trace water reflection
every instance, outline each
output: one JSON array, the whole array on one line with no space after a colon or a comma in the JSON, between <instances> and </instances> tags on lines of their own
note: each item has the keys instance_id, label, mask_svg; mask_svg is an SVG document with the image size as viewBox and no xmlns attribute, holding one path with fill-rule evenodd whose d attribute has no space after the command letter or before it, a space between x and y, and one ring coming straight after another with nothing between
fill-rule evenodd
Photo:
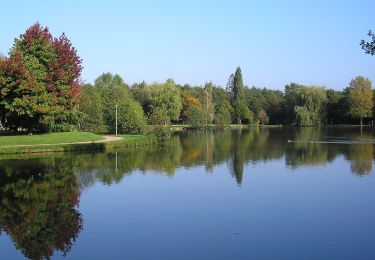
<instances>
[{"instance_id":1,"label":"water reflection","mask_svg":"<svg viewBox=\"0 0 375 260\"><path fill-rule=\"evenodd\" d=\"M78 205L80 195L77 180L64 161L45 159L37 159L39 160L24 161L20 164L18 160L6 161L1 162L0 167L1 178L0 179L0 232L5 232L12 240L16 248L22 252L25 256L31 259L40 259L45 258L49 259L54 253L59 251L63 254L67 254L82 228L82 218L80 213L76 210L75 206Z\"/></svg>"},{"instance_id":2,"label":"water reflection","mask_svg":"<svg viewBox=\"0 0 375 260\"><path fill-rule=\"evenodd\" d=\"M27 257L34 259L48 258L58 252L67 253L82 229L82 217L77 207L81 190L92 185L99 181L106 185L111 185L119 182L126 176L131 174L136 170L146 174L151 173L173 176L179 167L189 168L204 165L207 172L213 172L215 165L227 165L229 174L233 176L236 183L240 186L246 176L245 165L276 160L285 160L285 165L294 170L307 166L322 166L333 161L339 156L350 162L350 168L353 174L362 176L372 172L375 151L373 142L374 130L353 128L344 129L324 128L256 128L248 130L220 131L187 131L174 134L169 144L163 147L151 146L138 149L134 151L121 151L114 153L35 155L30 159L0 159L0 232L5 232L12 240L16 248ZM350 143L349 140L358 140L363 143Z\"/></svg>"}]
</instances>

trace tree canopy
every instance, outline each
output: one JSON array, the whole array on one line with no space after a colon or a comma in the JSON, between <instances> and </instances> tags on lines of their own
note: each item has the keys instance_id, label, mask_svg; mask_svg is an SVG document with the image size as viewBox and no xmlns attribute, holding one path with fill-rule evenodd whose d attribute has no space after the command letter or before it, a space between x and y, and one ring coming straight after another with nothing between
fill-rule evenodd
<instances>
[{"instance_id":1,"label":"tree canopy","mask_svg":"<svg viewBox=\"0 0 375 260\"><path fill-rule=\"evenodd\" d=\"M68 127L76 122L76 105L78 101L79 93L79 78L82 70L81 61L75 49L72 45L67 37L63 34L58 38L53 38L47 27L42 27L38 22L28 29L20 37L15 40L14 44L9 53L9 57L0 59L0 109L2 125L14 129L22 128L32 131L65 130L70 128Z\"/></svg>"},{"instance_id":2,"label":"tree canopy","mask_svg":"<svg viewBox=\"0 0 375 260\"><path fill-rule=\"evenodd\" d=\"M348 114L353 117L360 119L360 123L362 126L362 120L367 117L371 117L373 108L373 100L372 89L370 80L361 76L359 76L350 81L349 87L345 90L347 98L348 106Z\"/></svg>"}]
</instances>

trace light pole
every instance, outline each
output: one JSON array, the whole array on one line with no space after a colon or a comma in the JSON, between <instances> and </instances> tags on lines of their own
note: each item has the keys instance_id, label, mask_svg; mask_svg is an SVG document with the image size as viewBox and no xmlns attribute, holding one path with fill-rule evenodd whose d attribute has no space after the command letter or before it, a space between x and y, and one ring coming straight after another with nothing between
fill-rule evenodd
<instances>
[{"instance_id":1,"label":"light pole","mask_svg":"<svg viewBox=\"0 0 375 260\"><path fill-rule=\"evenodd\" d=\"M118 121L117 117L119 116L117 116L118 112L117 114L118 105L115 105L116 112L115 117L116 118L115 121L116 121L115 124L115 132L117 137L118 131L117 125L118 127Z\"/></svg>"}]
</instances>

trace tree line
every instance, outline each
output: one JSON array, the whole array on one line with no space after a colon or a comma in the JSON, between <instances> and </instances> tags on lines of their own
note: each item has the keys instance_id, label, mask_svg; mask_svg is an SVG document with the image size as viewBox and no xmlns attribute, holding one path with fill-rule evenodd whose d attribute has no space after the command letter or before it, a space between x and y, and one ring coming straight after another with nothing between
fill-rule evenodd
<instances>
[{"instance_id":1,"label":"tree line","mask_svg":"<svg viewBox=\"0 0 375 260\"><path fill-rule=\"evenodd\" d=\"M342 91L333 90L318 86L306 86L296 83L292 83L285 86L285 91L243 86L241 73L241 69L237 68L236 72L229 77L227 88L217 86L210 82L203 86L179 85L169 78L166 82L148 84L144 82L127 85L120 76L107 73L103 74L96 79L94 84L83 84L81 88L80 105L79 110L82 115L79 127L83 130L97 132L113 132L115 125L115 105L119 105L119 114L118 125L122 132L133 133L138 133L143 131L146 125L188 124L192 126L201 126L215 124L219 126L225 126L230 124L279 125L316 126L344 124L371 124L374 117L373 97L375 93L372 89L370 79L359 76L349 82L349 86Z\"/></svg>"},{"instance_id":2,"label":"tree line","mask_svg":"<svg viewBox=\"0 0 375 260\"><path fill-rule=\"evenodd\" d=\"M369 79L359 76L350 81L347 87L341 91L330 89L320 86L307 86L295 83L288 84L283 91L244 85L240 66L229 77L226 88L209 82L202 86L180 85L169 79L162 83L150 83L142 82L129 85L117 74L105 73L98 77L93 84L79 83L82 66L82 62L73 46L64 34L57 38L53 38L48 29L37 23L31 27L15 41L7 56L0 56L0 127L4 129L42 132L79 130L103 133L114 133L116 126L116 107L118 116L117 126L120 133L144 133L148 125L188 124L194 127L206 126L213 124L222 127L232 124L266 125L271 124L283 125L316 126L336 124L372 124L375 112L373 104L374 92Z\"/></svg>"}]
</instances>

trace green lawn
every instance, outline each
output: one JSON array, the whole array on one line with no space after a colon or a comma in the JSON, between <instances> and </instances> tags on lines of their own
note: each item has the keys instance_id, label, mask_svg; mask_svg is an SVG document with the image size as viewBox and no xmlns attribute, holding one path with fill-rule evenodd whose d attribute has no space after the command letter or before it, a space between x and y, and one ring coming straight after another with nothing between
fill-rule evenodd
<instances>
[{"instance_id":1,"label":"green lawn","mask_svg":"<svg viewBox=\"0 0 375 260\"><path fill-rule=\"evenodd\" d=\"M25 145L46 144L70 143L75 142L94 141L103 139L103 137L92 133L84 132L64 132L62 133L55 133L41 134L27 135L5 136L0 136L0 146L17 145Z\"/></svg>"}]
</instances>

